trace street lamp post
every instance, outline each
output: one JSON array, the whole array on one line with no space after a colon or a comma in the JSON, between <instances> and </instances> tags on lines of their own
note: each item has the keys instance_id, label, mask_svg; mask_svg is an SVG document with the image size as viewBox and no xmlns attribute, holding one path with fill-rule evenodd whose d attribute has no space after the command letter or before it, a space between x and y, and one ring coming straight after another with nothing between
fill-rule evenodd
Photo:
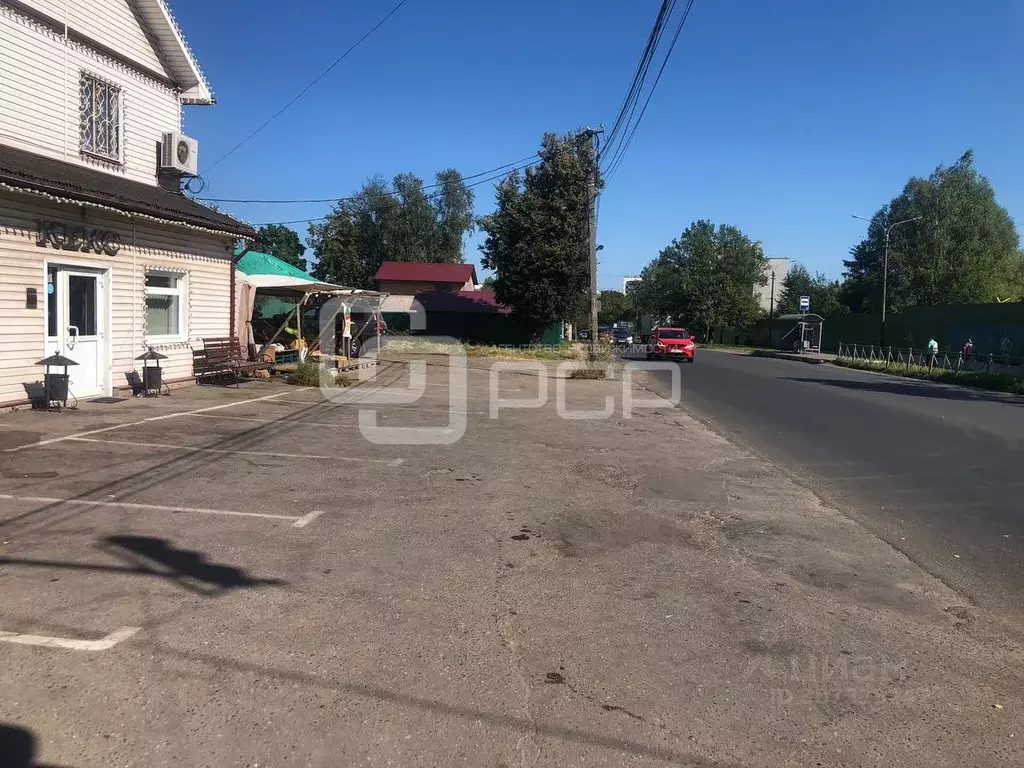
<instances>
[{"instance_id":1,"label":"street lamp post","mask_svg":"<svg viewBox=\"0 0 1024 768\"><path fill-rule=\"evenodd\" d=\"M770 350L774 349L773 340L774 312L774 291L776 275L775 270L771 269L771 276L770 298L769 321L769 348Z\"/></svg>"},{"instance_id":2,"label":"street lamp post","mask_svg":"<svg viewBox=\"0 0 1024 768\"><path fill-rule=\"evenodd\" d=\"M891 230L897 226L919 220L924 218L924 216L917 216L889 224L884 230L883 286L883 290L881 314L880 339L880 346L885 347L885 329L887 302L887 286L888 264L890 237ZM875 220L853 214L853 218L866 221L870 223Z\"/></svg>"}]
</instances>

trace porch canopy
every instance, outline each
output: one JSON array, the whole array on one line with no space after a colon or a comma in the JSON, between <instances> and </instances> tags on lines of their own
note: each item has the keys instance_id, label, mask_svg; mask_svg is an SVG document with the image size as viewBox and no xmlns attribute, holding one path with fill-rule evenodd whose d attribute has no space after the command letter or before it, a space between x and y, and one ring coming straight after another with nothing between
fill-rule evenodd
<instances>
[{"instance_id":1,"label":"porch canopy","mask_svg":"<svg viewBox=\"0 0 1024 768\"><path fill-rule=\"evenodd\" d=\"M243 281L252 286L262 294L294 298L303 297L309 293L331 293L352 290L333 284L322 282L300 269L269 254L249 250L238 262L236 267L241 274Z\"/></svg>"},{"instance_id":2,"label":"porch canopy","mask_svg":"<svg viewBox=\"0 0 1024 768\"><path fill-rule=\"evenodd\" d=\"M328 296L360 298L372 301L374 305L374 316L379 315L379 303L384 294L374 291L347 287L320 281L302 270L269 254L250 250L239 258L236 267L239 274L239 294L238 309L241 321L237 327L246 329L243 343L254 344L252 336L252 317L256 294L296 299L296 307L269 340L262 345L259 354L277 340L294 317L298 326L298 337L302 339L302 307L310 297L319 295Z\"/></svg>"}]
</instances>

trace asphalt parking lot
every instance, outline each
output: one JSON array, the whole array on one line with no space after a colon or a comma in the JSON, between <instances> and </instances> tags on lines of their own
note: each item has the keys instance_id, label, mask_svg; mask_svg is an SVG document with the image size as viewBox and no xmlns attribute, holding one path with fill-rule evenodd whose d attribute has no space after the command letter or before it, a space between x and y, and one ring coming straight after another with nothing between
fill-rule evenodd
<instances>
[{"instance_id":1,"label":"asphalt parking lot","mask_svg":"<svg viewBox=\"0 0 1024 768\"><path fill-rule=\"evenodd\" d=\"M271 382L178 390L169 398L86 405L76 412L0 414L0 669L0 747L11 765L90 766L587 765L914 765L1010 765L1021 756L1021 649L943 585L753 457L666 404L624 413L621 381L547 381L543 402L533 373L497 373L499 396L540 407L494 409L490 364L470 362L464 435L451 409L448 367L431 362L421 396L381 405L369 384L343 391L344 402L326 401L320 391ZM359 414L372 406L382 427L434 428L434 444L382 444L366 439ZM408 383L405 363L386 363L377 383L394 395ZM603 418L572 418L573 408L603 410Z\"/></svg>"}]
</instances>

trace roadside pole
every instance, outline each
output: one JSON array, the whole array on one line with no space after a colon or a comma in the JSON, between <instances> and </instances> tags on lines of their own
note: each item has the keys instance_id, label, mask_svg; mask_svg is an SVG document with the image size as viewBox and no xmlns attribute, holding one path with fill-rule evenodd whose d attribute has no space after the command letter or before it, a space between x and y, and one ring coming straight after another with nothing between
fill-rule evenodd
<instances>
[{"instance_id":1,"label":"roadside pole","mask_svg":"<svg viewBox=\"0 0 1024 768\"><path fill-rule=\"evenodd\" d=\"M588 238L590 281L590 359L597 359L599 302L597 272L597 218L596 214L597 190L596 178L598 171L597 134L596 130L590 129L588 133L590 144L589 158L591 166L588 176Z\"/></svg>"},{"instance_id":2,"label":"roadside pole","mask_svg":"<svg viewBox=\"0 0 1024 768\"><path fill-rule=\"evenodd\" d=\"M774 322L774 291L776 275L775 270L771 269L771 276L770 300L769 319L769 349L774 350L773 338Z\"/></svg>"}]
</instances>

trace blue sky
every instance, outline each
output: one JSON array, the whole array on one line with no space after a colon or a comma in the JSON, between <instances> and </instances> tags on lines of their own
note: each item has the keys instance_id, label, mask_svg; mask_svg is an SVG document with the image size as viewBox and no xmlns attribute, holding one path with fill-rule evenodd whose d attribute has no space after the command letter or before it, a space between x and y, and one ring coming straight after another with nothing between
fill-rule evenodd
<instances>
[{"instance_id":1,"label":"blue sky","mask_svg":"<svg viewBox=\"0 0 1024 768\"><path fill-rule=\"evenodd\" d=\"M1024 223L1024 4L1013 0L698 0L626 159L602 196L599 227L601 288L621 286L622 275L636 273L695 218L736 225L774 256L785 256L838 278L847 252L865 230L850 214L870 215L900 190L907 179L953 162L968 146L1020 228ZM510 4L470 0L410 0L392 19L269 127L206 175L208 196L228 198L313 198L349 195L370 175L412 171L430 182L435 171L452 165L467 176L534 153L543 132L613 122L659 5L658 0L521 0ZM290 0L171 0L173 8L214 89L218 105L186 109L185 131L199 139L201 171L295 95L392 7L392 0ZM323 215L330 205L225 204L225 209L255 224ZM493 189L476 186L478 213L493 209ZM468 247L467 257L479 264L478 235Z\"/></svg>"}]
</instances>

